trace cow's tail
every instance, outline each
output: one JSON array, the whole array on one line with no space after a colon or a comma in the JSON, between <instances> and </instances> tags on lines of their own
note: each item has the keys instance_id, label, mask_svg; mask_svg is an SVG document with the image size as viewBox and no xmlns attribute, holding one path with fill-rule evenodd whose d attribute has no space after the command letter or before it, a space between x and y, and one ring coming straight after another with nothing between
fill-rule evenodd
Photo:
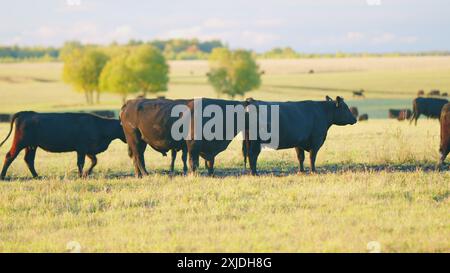
<instances>
[{"instance_id":1,"label":"cow's tail","mask_svg":"<svg viewBox=\"0 0 450 273\"><path fill-rule=\"evenodd\" d=\"M12 132L13 127L15 120L23 113L21 112L17 112L19 113L15 113L11 118L10 125L10 130L8 134L4 140L0 143L0 147L7 141L10 136Z\"/></svg>"}]
</instances>

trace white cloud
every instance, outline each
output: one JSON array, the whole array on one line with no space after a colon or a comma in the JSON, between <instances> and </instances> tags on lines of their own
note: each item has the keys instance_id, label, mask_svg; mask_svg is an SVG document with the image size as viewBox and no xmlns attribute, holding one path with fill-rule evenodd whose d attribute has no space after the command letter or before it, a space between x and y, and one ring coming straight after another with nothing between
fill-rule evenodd
<instances>
[{"instance_id":1,"label":"white cloud","mask_svg":"<svg viewBox=\"0 0 450 273\"><path fill-rule=\"evenodd\" d=\"M275 18L266 18L264 19L258 19L252 23L254 24L252 25L259 27L277 27L282 26L285 22L284 20Z\"/></svg>"},{"instance_id":2,"label":"white cloud","mask_svg":"<svg viewBox=\"0 0 450 273\"><path fill-rule=\"evenodd\" d=\"M236 22L238 21L230 20L226 20L218 18L209 18L202 23L202 26L206 28L230 28L237 27L240 25Z\"/></svg>"}]
</instances>

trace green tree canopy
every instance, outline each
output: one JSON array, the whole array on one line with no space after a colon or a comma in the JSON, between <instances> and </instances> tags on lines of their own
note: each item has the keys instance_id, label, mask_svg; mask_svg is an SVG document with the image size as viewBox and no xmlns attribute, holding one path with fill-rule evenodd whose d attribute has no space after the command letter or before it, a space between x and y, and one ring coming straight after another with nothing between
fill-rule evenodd
<instances>
[{"instance_id":1,"label":"green tree canopy","mask_svg":"<svg viewBox=\"0 0 450 273\"><path fill-rule=\"evenodd\" d=\"M102 70L108 60L108 56L100 51L95 49L85 49L76 47L64 55L63 80L68 83L74 86L75 89L85 93L88 105L93 103L93 91L99 91L99 77Z\"/></svg>"},{"instance_id":2,"label":"green tree canopy","mask_svg":"<svg viewBox=\"0 0 450 273\"><path fill-rule=\"evenodd\" d=\"M145 97L148 92L155 93L167 91L167 86L169 79L168 72L169 74L169 67L165 58L158 48L147 44L141 45L132 50L127 60L127 64L133 71L135 73L139 83L140 88Z\"/></svg>"},{"instance_id":3,"label":"green tree canopy","mask_svg":"<svg viewBox=\"0 0 450 273\"><path fill-rule=\"evenodd\" d=\"M247 92L258 88L261 83L261 73L257 64L250 51L241 50L231 51L226 48L214 48L209 58L210 66L210 70L208 74L208 80L218 94L225 94L233 98L237 95L243 96Z\"/></svg>"},{"instance_id":4,"label":"green tree canopy","mask_svg":"<svg viewBox=\"0 0 450 273\"><path fill-rule=\"evenodd\" d=\"M139 80L133 69L129 67L128 62L128 54L123 54L112 58L105 66L100 76L100 89L105 92L109 92L119 94L122 96L123 102L125 102L127 95L138 92L140 88L139 84Z\"/></svg>"}]
</instances>

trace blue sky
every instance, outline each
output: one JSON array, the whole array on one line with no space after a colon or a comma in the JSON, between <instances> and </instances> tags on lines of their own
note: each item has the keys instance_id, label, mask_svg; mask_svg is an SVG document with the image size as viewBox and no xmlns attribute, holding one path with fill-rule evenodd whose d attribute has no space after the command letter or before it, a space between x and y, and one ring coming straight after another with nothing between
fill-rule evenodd
<instances>
[{"instance_id":1,"label":"blue sky","mask_svg":"<svg viewBox=\"0 0 450 273\"><path fill-rule=\"evenodd\" d=\"M262 0L228 0L224 1L204 0L168 0L164 1L114 0L0 0L0 45L18 44L23 45L49 45L60 46L64 41L76 39L84 42L106 44L114 41L125 42L132 38L144 40L174 38L198 38L202 40L217 38L223 40L232 48L243 48L261 51L277 46L290 46L302 52L372 52L450 50L450 0L317 0L313 1L287 0L266 1Z\"/></svg>"}]
</instances>

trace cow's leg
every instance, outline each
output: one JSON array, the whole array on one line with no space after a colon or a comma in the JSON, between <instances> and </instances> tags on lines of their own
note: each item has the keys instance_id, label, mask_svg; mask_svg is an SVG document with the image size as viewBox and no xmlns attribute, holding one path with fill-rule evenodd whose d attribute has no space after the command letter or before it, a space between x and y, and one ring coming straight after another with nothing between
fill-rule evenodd
<instances>
[{"instance_id":1,"label":"cow's leg","mask_svg":"<svg viewBox=\"0 0 450 273\"><path fill-rule=\"evenodd\" d=\"M199 153L200 155L198 144L195 142L190 145L188 145L189 161L190 169L191 173L195 173L199 165Z\"/></svg>"},{"instance_id":2,"label":"cow's leg","mask_svg":"<svg viewBox=\"0 0 450 273\"><path fill-rule=\"evenodd\" d=\"M171 158L170 173L172 173L173 175L174 171L174 166L177 154L177 153L176 149L172 149L171 152Z\"/></svg>"},{"instance_id":3,"label":"cow's leg","mask_svg":"<svg viewBox=\"0 0 450 273\"><path fill-rule=\"evenodd\" d=\"M248 153L250 169L251 169L251 174L253 175L257 175L257 160L259 155L261 151L261 145L259 141L250 141L249 149Z\"/></svg>"},{"instance_id":4,"label":"cow's leg","mask_svg":"<svg viewBox=\"0 0 450 273\"><path fill-rule=\"evenodd\" d=\"M25 161L31 173L34 178L37 178L38 176L37 172L36 172L34 164L35 164L35 158L37 147L27 147L25 151Z\"/></svg>"},{"instance_id":5,"label":"cow's leg","mask_svg":"<svg viewBox=\"0 0 450 273\"><path fill-rule=\"evenodd\" d=\"M21 141L15 138L13 144L13 145L9 152L6 154L3 166L2 171L0 175L0 180L4 180L5 177L8 169L9 167L18 155L19 154L21 150L25 148L23 144L20 143Z\"/></svg>"},{"instance_id":6,"label":"cow's leg","mask_svg":"<svg viewBox=\"0 0 450 273\"><path fill-rule=\"evenodd\" d=\"M83 170L85 162L86 153L84 152L78 151L77 154L77 165L78 169L79 177L83 177Z\"/></svg>"},{"instance_id":7,"label":"cow's leg","mask_svg":"<svg viewBox=\"0 0 450 273\"><path fill-rule=\"evenodd\" d=\"M147 143L142 140L139 140L138 145L138 165L140 172L144 175L148 175L148 173L145 167L145 159L144 154L146 149Z\"/></svg>"},{"instance_id":8,"label":"cow's leg","mask_svg":"<svg viewBox=\"0 0 450 273\"><path fill-rule=\"evenodd\" d=\"M447 152L441 151L440 154L439 167L442 167L444 164L444 162L448 154L448 150Z\"/></svg>"},{"instance_id":9,"label":"cow's leg","mask_svg":"<svg viewBox=\"0 0 450 273\"><path fill-rule=\"evenodd\" d=\"M305 171L304 168L305 152L302 148L298 147L295 148L297 155L297 156L299 163L299 173L301 173Z\"/></svg>"},{"instance_id":10,"label":"cow's leg","mask_svg":"<svg viewBox=\"0 0 450 273\"><path fill-rule=\"evenodd\" d=\"M187 151L187 147L183 147L182 150L182 155L183 167L183 171L184 175L186 175L188 170L187 163L187 155L188 155Z\"/></svg>"},{"instance_id":11,"label":"cow's leg","mask_svg":"<svg viewBox=\"0 0 450 273\"><path fill-rule=\"evenodd\" d=\"M316 173L315 163L318 150L319 149L316 149L312 148L309 153L310 153L310 161L311 173Z\"/></svg>"},{"instance_id":12,"label":"cow's leg","mask_svg":"<svg viewBox=\"0 0 450 273\"><path fill-rule=\"evenodd\" d=\"M417 122L419 118L420 114L421 113L417 113L415 111L411 119L410 124L411 124L414 119L415 126L416 124L417 126Z\"/></svg>"},{"instance_id":13,"label":"cow's leg","mask_svg":"<svg viewBox=\"0 0 450 273\"><path fill-rule=\"evenodd\" d=\"M94 168L97 164L97 159L96 155L89 155L88 153L87 157L91 160L91 165L88 170L88 171L85 172L83 176L86 177L92 174L92 172Z\"/></svg>"},{"instance_id":14,"label":"cow's leg","mask_svg":"<svg viewBox=\"0 0 450 273\"><path fill-rule=\"evenodd\" d=\"M205 161L206 166L207 164L208 174L208 175L212 176L214 172L214 164L215 160L213 157L213 159L208 161L206 159Z\"/></svg>"},{"instance_id":15,"label":"cow's leg","mask_svg":"<svg viewBox=\"0 0 450 273\"><path fill-rule=\"evenodd\" d=\"M145 169L145 162L143 154L144 154L146 146L146 143L138 139L138 137L135 132L130 133L129 131L126 135L127 142L129 149L129 155L132 157L134 166L135 176L140 178L143 174L144 175L148 174L146 170Z\"/></svg>"}]
</instances>

